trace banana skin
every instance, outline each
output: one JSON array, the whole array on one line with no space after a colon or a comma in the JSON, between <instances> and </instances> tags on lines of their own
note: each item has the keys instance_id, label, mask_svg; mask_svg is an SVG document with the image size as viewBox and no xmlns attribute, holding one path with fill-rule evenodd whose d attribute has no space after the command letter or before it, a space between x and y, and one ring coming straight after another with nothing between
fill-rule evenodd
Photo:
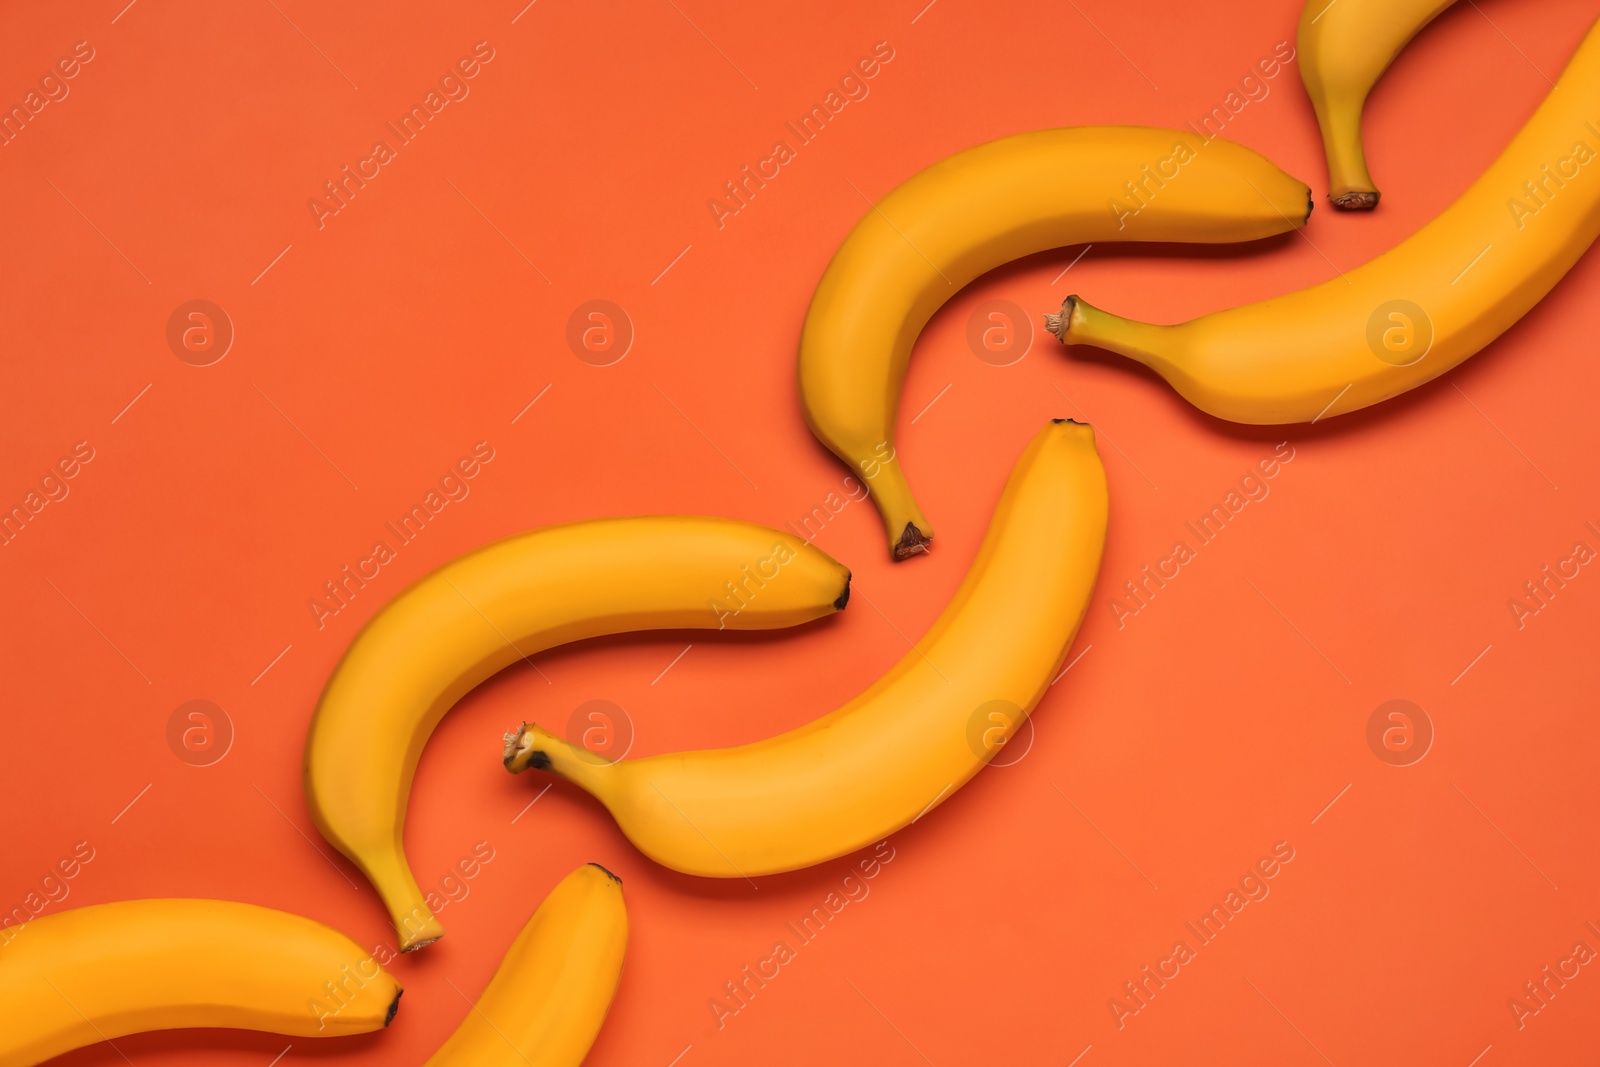
<instances>
[{"instance_id":1,"label":"banana skin","mask_svg":"<svg viewBox=\"0 0 1600 1067\"><path fill-rule=\"evenodd\" d=\"M1080 243L1145 242L1232 243L1274 236L1304 225L1311 208L1310 189L1249 148L1187 131L1125 126L1091 126L1036 131L1003 138L959 152L912 176L871 207L846 237L821 277L804 320L798 356L798 381L804 416L814 435L865 482L885 524L892 558L901 560L926 550L934 531L913 497L894 438L900 393L913 345L933 314L968 283L1000 265L1046 250Z\"/></svg>"},{"instance_id":2,"label":"banana skin","mask_svg":"<svg viewBox=\"0 0 1600 1067\"><path fill-rule=\"evenodd\" d=\"M196 1027L260 1030L296 1037L326 1037L370 1032L386 1027L397 1010L401 987L357 943L339 932L305 917L244 903L201 899L148 899L94 905L40 917L16 929L16 937L0 949L0 1067L31 1067L68 1051L137 1032Z\"/></svg>"},{"instance_id":3,"label":"banana skin","mask_svg":"<svg viewBox=\"0 0 1600 1067\"><path fill-rule=\"evenodd\" d=\"M1108 508L1104 473L1089 426L1058 419L1038 433L1015 465L974 563L949 605L914 649L866 691L842 707L796 730L748 745L609 762L530 723L506 736L502 761L513 774L533 766L563 776L600 799L632 842L651 859L680 872L707 877L751 877L809 867L881 840L946 800L988 762L1037 704L1054 680L1087 609L1103 550Z\"/></svg>"},{"instance_id":4,"label":"banana skin","mask_svg":"<svg viewBox=\"0 0 1600 1067\"><path fill-rule=\"evenodd\" d=\"M564 878L541 904L510 947L491 980L456 1031L427 1062L425 1067L579 1067L597 1038L621 979L629 927L620 878L592 862Z\"/></svg>"},{"instance_id":5,"label":"banana skin","mask_svg":"<svg viewBox=\"0 0 1600 1067\"><path fill-rule=\"evenodd\" d=\"M805 541L763 526L731 519L689 516L655 516L575 522L516 535L465 554L419 579L379 610L358 633L329 677L310 724L305 747L305 790L313 821L325 838L361 868L384 899L403 951L415 951L441 936L444 928L431 912L404 856L403 827L414 772L433 730L459 698L501 669L553 646L602 635L653 629L765 629L794 626L841 610L848 599L850 571Z\"/></svg>"},{"instance_id":6,"label":"banana skin","mask_svg":"<svg viewBox=\"0 0 1600 1067\"><path fill-rule=\"evenodd\" d=\"M1375 208L1381 196L1369 173L1361 135L1362 115L1369 92L1412 38L1457 0L1309 0L1302 12L1297 35L1297 52L1301 77L1316 114L1328 164L1330 203L1344 211L1366 211Z\"/></svg>"},{"instance_id":7,"label":"banana skin","mask_svg":"<svg viewBox=\"0 0 1600 1067\"><path fill-rule=\"evenodd\" d=\"M1155 370L1193 405L1223 420L1251 424L1306 423L1364 408L1415 388L1452 369L1488 345L1537 304L1582 256L1600 231L1600 26L1589 31L1550 94L1492 165L1447 209L1402 243L1372 261L1317 286L1169 326L1142 323L1099 310L1076 295L1068 297L1060 314L1046 317L1047 327L1067 345L1090 345L1129 357Z\"/></svg>"}]
</instances>

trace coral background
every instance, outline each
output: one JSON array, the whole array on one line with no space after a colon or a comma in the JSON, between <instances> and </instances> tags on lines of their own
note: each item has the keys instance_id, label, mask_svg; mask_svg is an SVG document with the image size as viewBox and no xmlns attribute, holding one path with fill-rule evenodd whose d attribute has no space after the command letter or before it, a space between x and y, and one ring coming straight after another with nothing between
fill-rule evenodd
<instances>
[{"instance_id":1,"label":"coral background","mask_svg":"<svg viewBox=\"0 0 1600 1067\"><path fill-rule=\"evenodd\" d=\"M1511 333L1453 374L1375 410L1280 432L1226 426L1194 412L1153 376L1110 358L1069 357L1047 336L1006 368L976 359L966 329L979 304L1001 298L1037 315L1077 290L1105 308L1168 322L1315 283L1389 248L1459 195L1538 104L1589 24L1589 4L1485 1L1452 9L1415 41L1372 95L1365 132L1384 203L1369 217L1331 213L1315 124L1292 63L1224 131L1312 183L1320 204L1304 234L1228 250L1099 248L1062 250L999 270L956 295L923 333L904 389L899 447L940 539L934 555L891 566L869 505L849 504L817 542L855 570L860 596L841 617L778 637L651 634L560 649L495 679L456 708L426 751L406 834L414 871L431 885L484 841L495 856L441 914L450 936L393 966L408 992L388 1033L319 1043L250 1033L139 1034L62 1058L73 1067L421 1062L457 1024L530 911L564 873L593 859L623 875L634 928L625 978L590 1064L1376 1064L1571 1064L1600 1037L1600 975L1587 966L1521 1028L1507 1002L1582 942L1599 949L1600 863L1592 842L1600 578L1587 567L1521 628L1507 602L1581 541L1600 548L1592 302L1600 261L1590 255ZM11 5L0 16L0 101L17 102L81 39L96 55L0 155L8 249L0 268L0 503L9 509L81 440L95 456L0 555L7 743L0 904L17 907L78 841L95 850L54 909L147 895L231 897L313 915L374 946L393 941L375 893L312 829L299 786L303 732L323 681L360 623L407 582L480 542L542 524L602 515L700 511L783 525L836 491L844 474L800 421L792 360L809 294L833 250L867 205L920 167L986 138L1081 122L1181 125L1215 107L1298 23L1290 0L1201 5L895 3L756 8L711 0L326 8L301 1ZM614 701L632 721L635 754L749 741L807 721L868 685L934 620L965 571L1011 463L1044 419L1092 419L1100 432L1114 514L1101 582L1067 674L1039 707L1031 747L901 834L870 887L720 1028L708 1003L839 885L852 860L752 884L695 882L644 861L586 794L498 769L499 734L525 717L563 721L586 700ZM480 440L496 457L396 560L320 629L307 603ZM479 40L495 55L420 136L321 227L307 204ZM708 203L881 40L895 53L857 100L720 229ZM1295 456L1215 542L1121 627L1108 602L1286 437ZM1136 1015L1107 1006L1280 841L1295 858ZM193 298L223 307L237 335L221 361L194 367L168 349L167 319ZM568 349L568 316L594 298L624 308L636 334L625 359L596 367ZM1420 706L1435 734L1421 761L1396 767L1368 746L1368 719L1390 699ZM196 698L221 706L235 734L221 761L193 766L167 740L173 710Z\"/></svg>"}]
</instances>

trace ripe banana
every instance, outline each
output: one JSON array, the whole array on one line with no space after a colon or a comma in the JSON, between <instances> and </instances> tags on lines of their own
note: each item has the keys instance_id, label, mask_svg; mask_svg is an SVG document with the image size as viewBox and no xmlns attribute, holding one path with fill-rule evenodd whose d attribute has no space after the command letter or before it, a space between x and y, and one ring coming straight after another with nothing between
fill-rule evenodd
<instances>
[{"instance_id":1,"label":"ripe banana","mask_svg":"<svg viewBox=\"0 0 1600 1067\"><path fill-rule=\"evenodd\" d=\"M1139 127L1079 127L1028 132L983 144L931 165L889 192L853 228L822 275L803 324L797 366L804 416L816 437L863 478L886 525L892 558L899 560L925 550L934 532L913 498L893 442L900 390L914 343L930 317L968 282L1009 261L1068 244L1137 241L1220 243L1247 241L1282 233L1304 224L1312 207L1308 188L1247 147L1189 132Z\"/></svg>"},{"instance_id":2,"label":"ripe banana","mask_svg":"<svg viewBox=\"0 0 1600 1067\"><path fill-rule=\"evenodd\" d=\"M507 735L503 759L508 770L549 769L592 793L609 809L626 835L649 857L680 872L708 877L745 877L795 870L852 852L913 822L977 773L1033 709L1053 681L1087 608L1102 553L1108 515L1105 476L1088 426L1061 419L1043 428L1024 452L1005 487L984 543L953 600L920 643L876 683L849 703L800 729L740 747L608 762L532 724Z\"/></svg>"},{"instance_id":3,"label":"ripe banana","mask_svg":"<svg viewBox=\"0 0 1600 1067\"><path fill-rule=\"evenodd\" d=\"M628 935L628 922L620 879L596 864L586 865L564 878L537 909L511 947L466 1019L424 1067L579 1067L598 1035L620 980Z\"/></svg>"},{"instance_id":4,"label":"ripe banana","mask_svg":"<svg viewBox=\"0 0 1600 1067\"><path fill-rule=\"evenodd\" d=\"M402 952L418 949L443 934L404 858L403 822L414 773L427 739L450 708L471 689L504 667L556 645L606 634L653 629L766 629L796 625L843 609L848 598L850 572L812 545L766 527L719 517L661 516L587 521L539 529L489 544L447 563L402 591L365 624L334 669L313 715L305 748L305 789L312 817L321 834L362 869L381 894L395 925Z\"/></svg>"},{"instance_id":5,"label":"ripe banana","mask_svg":"<svg viewBox=\"0 0 1600 1067\"><path fill-rule=\"evenodd\" d=\"M261 1030L297 1037L335 1036L376 1031L388 1025L397 1010L401 987L352 939L311 919L254 905L222 900L150 899L101 904L42 916L14 930L16 937L0 949L0 999L6 1023L0 1026L0 1067L29 1067L76 1048L143 1031L197 1027Z\"/></svg>"},{"instance_id":6,"label":"ripe banana","mask_svg":"<svg viewBox=\"0 0 1600 1067\"><path fill-rule=\"evenodd\" d=\"M1411 39L1456 0L1308 0L1299 23L1297 47L1301 76L1316 113L1328 163L1330 185L1328 197L1336 208L1352 211L1370 210L1377 205L1380 196L1368 172L1361 136L1362 111L1371 89Z\"/></svg>"},{"instance_id":7,"label":"ripe banana","mask_svg":"<svg viewBox=\"0 0 1600 1067\"><path fill-rule=\"evenodd\" d=\"M1544 297L1600 234L1600 164L1588 165L1600 158L1600 29L1600 22L1591 28L1553 90L1495 162L1457 201L1406 241L1357 269L1311 288L1166 327L1141 323L1100 311L1076 296L1068 297L1059 316L1047 316L1047 327L1066 343L1091 345L1133 358L1155 370L1192 404L1222 419L1253 424L1312 422L1379 403L1445 373L1490 343Z\"/></svg>"}]
</instances>

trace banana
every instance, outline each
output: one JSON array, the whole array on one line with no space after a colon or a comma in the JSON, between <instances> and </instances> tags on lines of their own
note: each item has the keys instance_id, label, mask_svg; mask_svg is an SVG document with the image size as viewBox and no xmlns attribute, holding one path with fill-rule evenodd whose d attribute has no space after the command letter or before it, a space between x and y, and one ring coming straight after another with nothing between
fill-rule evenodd
<instances>
[{"instance_id":1,"label":"banana","mask_svg":"<svg viewBox=\"0 0 1600 1067\"><path fill-rule=\"evenodd\" d=\"M1411 39L1441 13L1454 4L1456 0L1309 0L1302 12L1297 35L1297 52L1302 80L1315 110L1327 158L1329 174L1329 199L1336 208L1352 211L1371 210L1381 197L1368 172L1361 136L1362 111L1371 89Z\"/></svg>"},{"instance_id":2,"label":"banana","mask_svg":"<svg viewBox=\"0 0 1600 1067\"><path fill-rule=\"evenodd\" d=\"M628 934L628 922L620 879L596 864L586 865L564 878L537 909L511 947L466 1019L424 1067L578 1067L596 1040L621 977Z\"/></svg>"},{"instance_id":3,"label":"banana","mask_svg":"<svg viewBox=\"0 0 1600 1067\"><path fill-rule=\"evenodd\" d=\"M1137 241L1218 243L1249 241L1303 226L1312 207L1308 188L1247 147L1193 133L1142 127L1080 127L1037 131L1011 136L962 151L919 172L884 196L854 227L822 274L804 321L798 359L799 386L805 419L816 437L863 478L885 523L894 560L925 551L934 533L909 489L893 440L900 391L914 342L933 314L966 284L1006 262L1071 244Z\"/></svg>"},{"instance_id":4,"label":"banana","mask_svg":"<svg viewBox=\"0 0 1600 1067\"><path fill-rule=\"evenodd\" d=\"M921 641L885 675L850 703L796 730L741 747L608 762L530 723L505 737L504 764L513 773L532 767L550 770L592 793L609 809L626 835L650 858L681 873L712 877L747 877L795 870L850 853L915 821L977 773L1034 708L1054 679L1087 608L1104 546L1108 506L1104 473L1089 426L1059 419L1037 434L1014 468L976 558L953 600Z\"/></svg>"},{"instance_id":5,"label":"banana","mask_svg":"<svg viewBox=\"0 0 1600 1067\"><path fill-rule=\"evenodd\" d=\"M198 1027L259 1030L297 1037L335 1036L370 1032L386 1027L396 1013L402 988L360 946L344 935L311 919L254 905L222 900L148 899L94 905L45 916L5 931L12 938L0 948L0 1000L6 1021L0 1027L0 1067L29 1067L73 1049L143 1031Z\"/></svg>"},{"instance_id":6,"label":"banana","mask_svg":"<svg viewBox=\"0 0 1600 1067\"><path fill-rule=\"evenodd\" d=\"M1059 316L1047 316L1047 327L1068 345L1091 345L1127 356L1155 370L1193 405L1224 420L1255 424L1311 422L1378 403L1442 375L1486 346L1542 299L1600 234L1600 36L1599 23L1591 27L1556 86L1496 161L1451 206L1398 246L1360 267L1312 288L1170 326L1144 324L1098 310L1076 296L1068 297Z\"/></svg>"},{"instance_id":7,"label":"banana","mask_svg":"<svg viewBox=\"0 0 1600 1067\"><path fill-rule=\"evenodd\" d=\"M652 629L766 629L796 625L843 609L848 598L850 571L807 543L763 526L722 518L659 516L588 521L539 529L489 544L445 564L402 591L365 624L334 669L312 717L305 748L305 790L313 820L324 837L365 872L385 901L404 952L420 948L443 934L405 860L402 828L413 776L424 746L442 717L466 693L502 668L552 646L606 634Z\"/></svg>"}]
</instances>

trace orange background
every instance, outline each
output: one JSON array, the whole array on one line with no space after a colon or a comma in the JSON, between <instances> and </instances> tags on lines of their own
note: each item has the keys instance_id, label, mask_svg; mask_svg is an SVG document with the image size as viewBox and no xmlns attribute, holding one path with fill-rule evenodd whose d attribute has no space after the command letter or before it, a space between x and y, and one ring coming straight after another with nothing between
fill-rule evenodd
<instances>
[{"instance_id":1,"label":"orange background","mask_svg":"<svg viewBox=\"0 0 1600 1067\"><path fill-rule=\"evenodd\" d=\"M1384 203L1371 217L1332 214L1314 122L1292 65L1224 131L1312 183L1320 204L1306 233L1235 251L1096 249L1066 249L994 272L954 298L924 332L905 386L899 448L940 539L933 556L891 566L870 506L852 503L818 538L864 593L841 617L783 637L646 635L557 650L488 683L447 718L419 769L406 839L415 873L429 884L484 840L496 856L444 912L447 940L393 966L408 994L388 1034L292 1046L281 1062L420 1063L454 1027L522 921L561 875L592 859L624 876L634 931L621 991L590 1063L1173 1064L1541 1064L1573 1062L1600 1034L1600 974L1587 967L1520 1030L1506 1002L1583 940L1600 949L1600 861L1592 847L1599 579L1588 567L1519 631L1506 602L1600 524L1591 256L1508 336L1452 375L1373 411L1282 432L1231 427L1196 414L1153 376L1108 358L1067 358L1049 337L1009 368L975 359L965 329L980 302L1005 298L1037 314L1077 290L1107 309L1169 321L1318 282L1391 246L1459 195L1539 103L1589 23L1589 4L1486 1L1449 11L1406 52L1374 93L1365 132ZM9 910L80 840L96 851L56 908L151 895L231 897L310 914L372 945L393 941L375 893L311 829L299 778L303 731L322 682L358 625L407 582L482 541L550 522L635 512L713 512L781 526L821 501L845 475L799 420L792 359L811 287L865 203L949 152L1014 131L1078 123L1181 124L1210 110L1297 25L1289 0L1203 5L911 3L778 11L708 1L432 5L343 13L295 0L219 5L12 5L0 19L0 97L9 107L81 39L96 56L0 156L7 225L0 312L9 356L0 367L0 502L9 508L82 439L96 456L0 556L7 722L2 899ZM750 884L696 882L645 862L585 794L499 771L499 733L526 717L562 721L585 700L613 700L633 719L636 754L749 741L805 722L864 688L930 624L960 580L1015 456L1048 416L1088 418L1098 427L1114 508L1102 578L1069 673L1038 708L1034 746L892 840L894 861L721 1030L707 1004L840 883L850 861ZM319 631L306 603L480 439L496 458L368 588ZM480 40L496 52L457 101L320 230L306 204ZM1107 602L1285 437L1295 457L1198 559L1121 629ZM826 131L720 230L705 204L882 40L895 56ZM1108 1004L1279 841L1295 849L1270 888L1120 1029ZM271 1034L137 1035L63 1058L64 1065L266 1064L291 1042ZM637 330L626 359L595 368L567 350L566 318L591 298L617 302ZM196 297L224 307L238 335L222 361L195 368L167 349L167 317ZM167 747L168 716L193 698L220 704L237 734L221 762L191 767ZM1437 733L1420 763L1392 767L1367 747L1367 719L1392 698L1419 704Z\"/></svg>"}]
</instances>

